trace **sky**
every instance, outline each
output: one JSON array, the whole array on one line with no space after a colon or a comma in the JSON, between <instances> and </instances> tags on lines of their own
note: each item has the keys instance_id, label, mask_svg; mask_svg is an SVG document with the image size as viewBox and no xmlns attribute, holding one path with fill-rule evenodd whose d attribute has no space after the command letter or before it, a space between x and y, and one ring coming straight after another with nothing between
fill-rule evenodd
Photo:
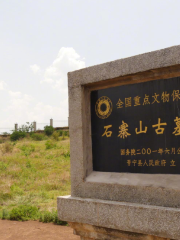
<instances>
[{"instance_id":1,"label":"sky","mask_svg":"<svg viewBox=\"0 0 180 240\"><path fill-rule=\"evenodd\" d=\"M54 121L54 126L66 126L68 117L68 101L67 72L123 58L180 44L180 0L174 0L60 0L0 0L0 132L8 131L14 128L14 124L18 123L19 126L28 122L37 121L37 128L41 128L49 123L51 117Z\"/></svg>"}]
</instances>

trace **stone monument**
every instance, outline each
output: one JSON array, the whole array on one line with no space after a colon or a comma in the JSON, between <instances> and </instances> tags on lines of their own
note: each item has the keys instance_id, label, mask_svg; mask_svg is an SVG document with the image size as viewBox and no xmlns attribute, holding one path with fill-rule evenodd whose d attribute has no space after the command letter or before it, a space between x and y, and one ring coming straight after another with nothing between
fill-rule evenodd
<instances>
[{"instance_id":1,"label":"stone monument","mask_svg":"<svg viewBox=\"0 0 180 240\"><path fill-rule=\"evenodd\" d=\"M180 45L164 49L94 66L68 73L69 99L70 154L71 162L71 196L57 197L59 219L66 221L74 229L74 233L80 236L82 240L100 239L107 240L141 240L180 239Z\"/></svg>"}]
</instances>

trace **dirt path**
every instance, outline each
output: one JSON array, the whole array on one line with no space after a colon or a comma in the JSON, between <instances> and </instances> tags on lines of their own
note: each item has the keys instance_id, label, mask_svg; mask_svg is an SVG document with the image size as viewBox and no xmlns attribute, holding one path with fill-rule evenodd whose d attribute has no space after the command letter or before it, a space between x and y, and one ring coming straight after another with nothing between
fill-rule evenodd
<instances>
[{"instance_id":1,"label":"dirt path","mask_svg":"<svg viewBox=\"0 0 180 240\"><path fill-rule=\"evenodd\" d=\"M51 223L41 223L37 221L33 221L21 222L4 220L0 220L0 240L80 240L80 237L73 234L73 230L70 227L55 225Z\"/></svg>"}]
</instances>

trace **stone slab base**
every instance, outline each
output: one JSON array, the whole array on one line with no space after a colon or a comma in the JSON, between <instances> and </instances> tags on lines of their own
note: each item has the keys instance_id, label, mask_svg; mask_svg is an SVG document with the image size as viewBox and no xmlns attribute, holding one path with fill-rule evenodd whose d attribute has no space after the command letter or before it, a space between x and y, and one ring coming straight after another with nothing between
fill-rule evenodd
<instances>
[{"instance_id":1,"label":"stone slab base","mask_svg":"<svg viewBox=\"0 0 180 240\"><path fill-rule=\"evenodd\" d=\"M81 224L90 224L88 225L77 225L80 226L96 226L96 230L99 229L111 229L111 233L121 233L118 231L130 232L134 234L137 233L139 238L120 238L115 235L117 237L111 238L104 237L104 236L108 235L104 232L101 233L103 237L97 238L98 237L91 234L89 230L88 235L80 235L85 238L100 239L108 240L111 239L136 239L173 239L180 240L180 208L171 208L155 206L151 206L139 204L135 204L122 202L108 201L96 199L92 199L80 198L68 196L58 197L57 205L58 207L58 215L59 219L69 222ZM160 238L147 238L147 236L156 236ZM92 232L98 232L93 230ZM144 238L140 238L141 235ZM85 233L87 231L82 231Z\"/></svg>"},{"instance_id":2,"label":"stone slab base","mask_svg":"<svg viewBox=\"0 0 180 240\"><path fill-rule=\"evenodd\" d=\"M122 231L106 228L99 227L87 224L75 223L69 222L69 224L74 230L74 234L79 235L81 238L81 240L173 240L171 239L158 237L150 235L147 235L136 233Z\"/></svg>"}]
</instances>

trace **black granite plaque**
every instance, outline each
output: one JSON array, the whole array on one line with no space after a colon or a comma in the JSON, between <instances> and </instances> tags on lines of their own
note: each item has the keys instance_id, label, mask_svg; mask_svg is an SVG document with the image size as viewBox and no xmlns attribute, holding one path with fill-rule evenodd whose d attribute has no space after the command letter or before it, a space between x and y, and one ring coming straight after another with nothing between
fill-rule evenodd
<instances>
[{"instance_id":1,"label":"black granite plaque","mask_svg":"<svg viewBox=\"0 0 180 240\"><path fill-rule=\"evenodd\" d=\"M112 172L119 172L160 174L180 174L180 77L158 80L135 84L116 87L94 91L91 94L91 116L92 138L93 166L93 171Z\"/></svg>"}]
</instances>

